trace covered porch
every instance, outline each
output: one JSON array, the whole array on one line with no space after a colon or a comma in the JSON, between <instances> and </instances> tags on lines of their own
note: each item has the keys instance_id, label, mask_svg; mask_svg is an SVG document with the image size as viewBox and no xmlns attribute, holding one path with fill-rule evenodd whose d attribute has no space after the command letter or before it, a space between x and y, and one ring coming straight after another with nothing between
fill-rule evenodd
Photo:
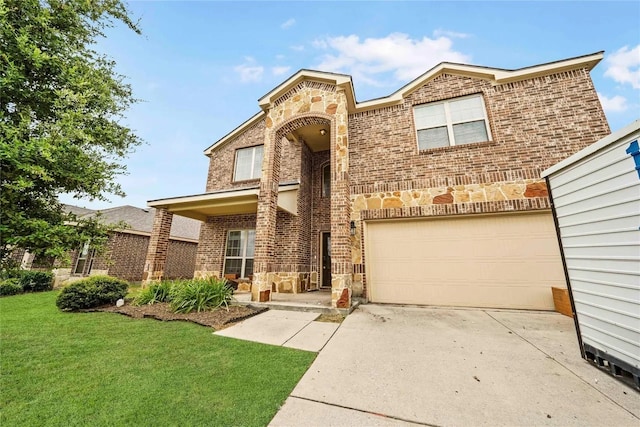
<instances>
[{"instance_id":1,"label":"covered porch","mask_svg":"<svg viewBox=\"0 0 640 427\"><path fill-rule=\"evenodd\" d=\"M331 307L331 287L326 288L315 296L304 296L306 292L320 290L321 275L309 265L296 269L289 266L289 272L273 271L269 273L269 280L272 285L269 298L263 297L253 289L253 260L256 236L255 230L259 195L259 185L236 189L148 201L148 205L157 209L145 265L143 283L163 280L166 263L169 233L174 215L182 216L203 221L194 278L214 277L225 278L233 283L237 297L243 300L283 302ZM278 216L285 218L289 222L294 221L299 215L299 196L300 186L298 182L283 183L278 187L277 206ZM231 259L231 255L242 255L246 258ZM241 253L233 253L235 243ZM211 235L217 230L223 235ZM238 270L233 270L234 263L239 266ZM239 237L235 241L231 240L232 235ZM252 293L258 295L251 298Z\"/></svg>"}]
</instances>

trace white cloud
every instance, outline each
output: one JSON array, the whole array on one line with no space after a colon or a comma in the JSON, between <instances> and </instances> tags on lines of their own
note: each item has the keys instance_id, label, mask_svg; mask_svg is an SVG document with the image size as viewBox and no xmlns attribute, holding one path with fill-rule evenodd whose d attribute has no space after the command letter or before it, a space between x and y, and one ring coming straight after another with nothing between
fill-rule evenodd
<instances>
[{"instance_id":1,"label":"white cloud","mask_svg":"<svg viewBox=\"0 0 640 427\"><path fill-rule=\"evenodd\" d=\"M277 54L276 56L276 60L277 59L281 60L285 58L285 55L281 54Z\"/></svg>"},{"instance_id":2,"label":"white cloud","mask_svg":"<svg viewBox=\"0 0 640 427\"><path fill-rule=\"evenodd\" d=\"M264 67L257 64L255 60L251 57L245 57L245 62L233 68L239 75L240 81L244 83L257 82L261 80L264 72Z\"/></svg>"},{"instance_id":3,"label":"white cloud","mask_svg":"<svg viewBox=\"0 0 640 427\"><path fill-rule=\"evenodd\" d=\"M283 29L287 29L295 25L296 21L294 18L290 18L279 26Z\"/></svg>"},{"instance_id":4,"label":"white cloud","mask_svg":"<svg viewBox=\"0 0 640 427\"><path fill-rule=\"evenodd\" d=\"M628 46L623 47L610 55L605 59L605 63L608 67L604 74L607 78L608 76L618 83L624 84L629 83L635 89L640 89L640 44L629 50Z\"/></svg>"},{"instance_id":5,"label":"white cloud","mask_svg":"<svg viewBox=\"0 0 640 427\"><path fill-rule=\"evenodd\" d=\"M444 61L468 63L471 57L453 49L451 39L443 36L435 38L424 37L420 39L412 39L408 35L400 33L393 33L383 38L369 38L362 40L356 35L330 37L314 40L313 46L320 49L329 51L316 66L320 70L346 73L351 75L361 83L377 86L383 85L383 74L390 73L395 81L408 81L417 77L439 63Z\"/></svg>"},{"instance_id":6,"label":"white cloud","mask_svg":"<svg viewBox=\"0 0 640 427\"><path fill-rule=\"evenodd\" d=\"M438 29L433 31L433 36L437 38L442 36L452 38L460 38L462 39L471 37L471 35L469 34L452 31L440 29Z\"/></svg>"},{"instance_id":7,"label":"white cloud","mask_svg":"<svg viewBox=\"0 0 640 427\"><path fill-rule=\"evenodd\" d=\"M289 48L295 51L303 51L305 49L304 46L305 45L293 45Z\"/></svg>"},{"instance_id":8,"label":"white cloud","mask_svg":"<svg viewBox=\"0 0 640 427\"><path fill-rule=\"evenodd\" d=\"M606 113L617 113L626 111L628 109L627 102L626 98L622 96L618 95L609 98L602 94L598 92L598 96L602 105L602 106Z\"/></svg>"},{"instance_id":9,"label":"white cloud","mask_svg":"<svg viewBox=\"0 0 640 427\"><path fill-rule=\"evenodd\" d=\"M290 70L291 67L287 66L276 66L271 69L273 75L276 76L282 75L286 73Z\"/></svg>"}]
</instances>

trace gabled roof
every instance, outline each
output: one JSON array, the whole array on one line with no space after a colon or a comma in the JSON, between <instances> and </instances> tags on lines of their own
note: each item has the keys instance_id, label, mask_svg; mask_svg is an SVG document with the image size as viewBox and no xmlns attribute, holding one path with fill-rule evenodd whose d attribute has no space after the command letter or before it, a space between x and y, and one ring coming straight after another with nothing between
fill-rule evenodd
<instances>
[{"instance_id":1,"label":"gabled roof","mask_svg":"<svg viewBox=\"0 0 640 427\"><path fill-rule=\"evenodd\" d=\"M355 107L355 95L351 76L343 74L327 72L306 69L302 69L296 73L281 84L266 94L258 100L259 105L263 111L267 111L271 103L279 98L302 81L309 80L324 83L328 83L347 90L347 98L349 111Z\"/></svg>"},{"instance_id":2,"label":"gabled roof","mask_svg":"<svg viewBox=\"0 0 640 427\"><path fill-rule=\"evenodd\" d=\"M429 81L442 74L452 74L490 80L496 85L514 82L571 70L583 68L592 69L603 59L604 51L595 53L513 70L455 63L443 62L434 67L388 96L358 103L355 98L351 76L342 74L302 69L259 99L258 104L262 110L203 151L205 155L210 155L213 150L217 149L256 123L264 119L271 103L302 81L307 80L333 84L344 89L346 93L349 113L353 113L400 104L406 97Z\"/></svg>"},{"instance_id":3,"label":"gabled roof","mask_svg":"<svg viewBox=\"0 0 640 427\"><path fill-rule=\"evenodd\" d=\"M65 205L66 210L74 213L80 218L87 218L95 216L99 213L101 221L107 224L117 223L122 221L128 224L129 228L119 231L146 235L151 233L155 214L155 208L139 208L128 205L121 206L100 210L92 210L69 205ZM175 215L173 218L170 237L180 239L184 239L196 241L199 239L200 221ZM77 213L84 211L84 213Z\"/></svg>"}]
</instances>

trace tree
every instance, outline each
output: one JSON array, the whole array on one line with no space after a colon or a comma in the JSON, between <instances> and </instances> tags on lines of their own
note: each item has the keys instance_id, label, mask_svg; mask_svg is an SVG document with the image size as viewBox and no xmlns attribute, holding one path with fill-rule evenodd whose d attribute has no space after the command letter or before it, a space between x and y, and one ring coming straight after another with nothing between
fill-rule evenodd
<instances>
[{"instance_id":1,"label":"tree","mask_svg":"<svg viewBox=\"0 0 640 427\"><path fill-rule=\"evenodd\" d=\"M0 267L6 266L11 252L18 248L49 257L60 257L90 238L97 242L103 241L107 228L95 220L80 220L64 210L57 197L62 193L71 193L77 198L107 200L106 194L125 195L115 179L126 172L126 166L119 162L142 141L130 129L120 123L124 111L135 102L130 87L114 69L114 61L92 49L99 37L104 37L104 30L119 21L135 32L140 33L138 25L129 18L129 10L121 0L0 0Z\"/></svg>"}]
</instances>

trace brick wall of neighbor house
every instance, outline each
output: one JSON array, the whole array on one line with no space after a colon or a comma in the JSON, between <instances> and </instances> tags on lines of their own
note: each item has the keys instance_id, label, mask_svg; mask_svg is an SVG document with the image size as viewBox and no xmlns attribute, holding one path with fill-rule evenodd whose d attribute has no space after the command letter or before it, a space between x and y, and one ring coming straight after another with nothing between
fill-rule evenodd
<instances>
[{"instance_id":1,"label":"brick wall of neighbor house","mask_svg":"<svg viewBox=\"0 0 640 427\"><path fill-rule=\"evenodd\" d=\"M588 71L580 69L518 82L494 85L490 81L445 74L436 77L409 95L401 105L352 114L349 118L351 198L352 208L351 219L356 221L357 233L352 239L352 258L354 266L354 294L365 290L362 220L402 217L496 212L550 208L545 182L539 177L541 171L607 135L610 131ZM492 140L488 142L418 151L412 106L472 94L482 94L486 106Z\"/></svg>"},{"instance_id":2,"label":"brick wall of neighbor house","mask_svg":"<svg viewBox=\"0 0 640 427\"><path fill-rule=\"evenodd\" d=\"M126 233L114 232L109 239L107 252L100 256L95 257L91 268L92 271L99 270L108 270L109 275L129 281L141 281L142 279L145 261L149 243L149 236Z\"/></svg>"},{"instance_id":3,"label":"brick wall of neighbor house","mask_svg":"<svg viewBox=\"0 0 640 427\"><path fill-rule=\"evenodd\" d=\"M259 184L259 179L253 180L234 182L233 179L235 159L235 153L237 149L260 145L264 143L265 122L262 120L252 126L237 137L226 143L224 149L216 150L210 158L210 162L206 187L207 192L254 186Z\"/></svg>"},{"instance_id":4,"label":"brick wall of neighbor house","mask_svg":"<svg viewBox=\"0 0 640 427\"><path fill-rule=\"evenodd\" d=\"M198 244L194 242L190 242L173 239L169 241L169 246L164 279L192 278L194 274L196 256Z\"/></svg>"},{"instance_id":5,"label":"brick wall of neighbor house","mask_svg":"<svg viewBox=\"0 0 640 427\"><path fill-rule=\"evenodd\" d=\"M102 270L111 276L134 282L142 281L143 277L144 266L149 243L149 236L126 233L114 232L109 238L107 245L107 250L103 255L95 256L91 265L91 274ZM162 279L187 278L193 277L196 253L198 244L194 242L188 242L170 239L165 271ZM74 251L72 262L73 269L77 260L78 251Z\"/></svg>"}]
</instances>

